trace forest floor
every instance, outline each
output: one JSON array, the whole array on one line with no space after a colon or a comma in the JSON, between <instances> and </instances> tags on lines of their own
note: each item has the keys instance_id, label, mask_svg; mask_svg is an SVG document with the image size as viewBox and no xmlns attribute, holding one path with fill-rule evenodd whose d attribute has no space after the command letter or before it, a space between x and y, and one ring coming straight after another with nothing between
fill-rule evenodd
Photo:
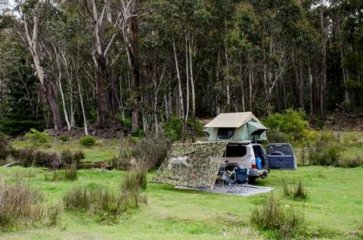
<instances>
[{"instance_id":1,"label":"forest floor","mask_svg":"<svg viewBox=\"0 0 363 240\"><path fill-rule=\"evenodd\" d=\"M177 239L264 239L269 237L269 232L260 232L250 225L250 218L252 210L262 205L271 193L246 197L178 189L171 186L150 183L154 173L150 172L148 176L149 182L145 193L149 202L138 209L122 215L116 223L112 224L99 223L95 217L86 213L79 213L63 211L60 222L54 227L38 226L21 227L5 232L0 232L0 239ZM363 167L351 168L343 168L312 166L301 166L295 171L272 170L268 178L256 181L258 186L265 187L273 187L275 196L281 201L282 205L303 211L306 219L303 226L304 238L327 239L361 239L363 235L363 190ZM45 181L46 176L50 171L42 168L26 168L18 167L6 168L0 167L0 175L3 180L11 182L22 182L40 190L49 203L61 202L64 194L74 186L101 185L114 190L119 189L121 180L125 173L124 171L94 169L78 171L78 181ZM96 146L89 148L81 147L77 139L63 143L54 138L50 143L42 146L35 146L29 141L13 141L12 145L16 148L33 147L48 151L60 151L65 149L76 150L83 150L86 157L85 161L104 161L118 155L120 140L112 139L98 139ZM284 196L283 189L283 181L294 187L301 180L308 190L308 199L303 201L296 201L292 198ZM363 155L363 151L361 147L344 151L350 155ZM363 132L354 132L354 139L363 139Z\"/></svg>"}]
</instances>

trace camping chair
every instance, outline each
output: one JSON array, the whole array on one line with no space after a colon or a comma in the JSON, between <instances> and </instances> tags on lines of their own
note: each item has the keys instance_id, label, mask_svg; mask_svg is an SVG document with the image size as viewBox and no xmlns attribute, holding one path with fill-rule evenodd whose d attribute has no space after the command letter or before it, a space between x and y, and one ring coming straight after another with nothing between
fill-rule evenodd
<instances>
[{"instance_id":1,"label":"camping chair","mask_svg":"<svg viewBox=\"0 0 363 240\"><path fill-rule=\"evenodd\" d=\"M243 184L247 182L247 169L244 169L236 167L234 170L235 171L236 183L239 184Z\"/></svg>"}]
</instances>

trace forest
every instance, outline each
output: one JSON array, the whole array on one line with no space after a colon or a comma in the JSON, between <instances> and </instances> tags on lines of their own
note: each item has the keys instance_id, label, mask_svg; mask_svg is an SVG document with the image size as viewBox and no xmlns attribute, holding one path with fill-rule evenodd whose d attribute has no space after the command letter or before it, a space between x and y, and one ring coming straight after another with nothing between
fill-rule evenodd
<instances>
[{"instance_id":1,"label":"forest","mask_svg":"<svg viewBox=\"0 0 363 240\"><path fill-rule=\"evenodd\" d=\"M0 7L0 122L4 132L10 134L35 128L42 129L69 130L76 127L84 128L86 134L89 127L104 129L119 125L133 133L141 131L159 134L161 125L176 117L186 122L197 118L212 117L221 112L250 111L261 117L289 109L302 109L313 118L324 119L327 113L334 111L356 113L363 110L363 24L363 2L359 0L268 0L264 1L252 0L90 0L77 1L73 0L2 0Z\"/></svg>"}]
</instances>

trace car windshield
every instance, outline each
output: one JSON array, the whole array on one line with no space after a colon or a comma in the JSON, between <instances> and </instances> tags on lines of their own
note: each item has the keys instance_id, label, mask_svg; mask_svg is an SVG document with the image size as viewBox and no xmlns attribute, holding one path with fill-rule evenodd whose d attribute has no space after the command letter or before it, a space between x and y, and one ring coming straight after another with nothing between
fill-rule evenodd
<instances>
[{"instance_id":1,"label":"car windshield","mask_svg":"<svg viewBox=\"0 0 363 240\"><path fill-rule=\"evenodd\" d=\"M290 145L271 145L268 147L268 151L267 151L269 155L291 155L293 154Z\"/></svg>"}]
</instances>

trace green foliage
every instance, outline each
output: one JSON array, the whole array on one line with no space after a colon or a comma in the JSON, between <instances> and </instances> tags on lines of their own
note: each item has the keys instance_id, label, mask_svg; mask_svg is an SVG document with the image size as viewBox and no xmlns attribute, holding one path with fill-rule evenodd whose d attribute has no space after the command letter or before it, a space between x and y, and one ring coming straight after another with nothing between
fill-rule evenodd
<instances>
[{"instance_id":1,"label":"green foliage","mask_svg":"<svg viewBox=\"0 0 363 240\"><path fill-rule=\"evenodd\" d=\"M164 133L166 137L167 137L173 141L179 140L182 138L183 132L183 124L184 124L182 119L174 116L172 116L163 126ZM184 131L185 137L190 136L192 136L192 134L195 134L195 136L203 136L203 124L196 117L195 122L193 118L189 118L187 122L185 124L185 129Z\"/></svg>"},{"instance_id":2,"label":"green foliage","mask_svg":"<svg viewBox=\"0 0 363 240\"><path fill-rule=\"evenodd\" d=\"M165 158L167 154L170 147L170 141L166 138L162 136L159 137L145 138L139 143L134 146L133 147L131 154L136 160L139 167L143 168L148 169L159 167Z\"/></svg>"},{"instance_id":3,"label":"green foliage","mask_svg":"<svg viewBox=\"0 0 363 240\"><path fill-rule=\"evenodd\" d=\"M32 128L25 136L26 139L32 141L33 144L37 145L46 143L50 141L50 137L48 133L44 132L41 132L37 130Z\"/></svg>"},{"instance_id":4,"label":"green foliage","mask_svg":"<svg viewBox=\"0 0 363 240\"><path fill-rule=\"evenodd\" d=\"M304 200L308 198L308 195L307 190L304 185L302 181L299 181L297 185L293 188L289 185L287 184L285 180L283 182L283 192L286 197L290 197L292 196L294 200Z\"/></svg>"},{"instance_id":5,"label":"green foliage","mask_svg":"<svg viewBox=\"0 0 363 240\"><path fill-rule=\"evenodd\" d=\"M169 121L164 124L163 127L164 132L165 136L172 140L173 141L180 139L182 136L182 131L183 123L182 119L172 116L169 120Z\"/></svg>"},{"instance_id":6,"label":"green foliage","mask_svg":"<svg viewBox=\"0 0 363 240\"><path fill-rule=\"evenodd\" d=\"M137 170L131 171L126 174L122 181L121 186L121 190L122 192L139 191L140 189L144 189L145 190L147 186L147 182L146 171L141 169L139 169Z\"/></svg>"},{"instance_id":7,"label":"green foliage","mask_svg":"<svg viewBox=\"0 0 363 240\"><path fill-rule=\"evenodd\" d=\"M304 119L306 118L304 111L301 110L297 111L289 109L281 113L275 113L264 119L263 121L266 126L272 130L272 133L282 140L288 139L290 141L299 141L304 139L304 132L308 127L308 121ZM274 135L270 137L274 138Z\"/></svg>"},{"instance_id":8,"label":"green foliage","mask_svg":"<svg viewBox=\"0 0 363 240\"><path fill-rule=\"evenodd\" d=\"M98 216L98 220L102 222L115 221L119 215L129 210L129 209L138 208L141 202L145 203L145 199L140 192L140 187L143 187L145 183L143 182L146 177L145 173L141 174L135 174L127 175L127 179L122 182L121 186L121 191L117 193L110 191L103 186L96 186L76 187L67 192L63 197L63 200L66 210L73 211L83 211Z\"/></svg>"},{"instance_id":9,"label":"green foliage","mask_svg":"<svg viewBox=\"0 0 363 240\"><path fill-rule=\"evenodd\" d=\"M294 199L298 199L303 200L307 199L308 197L307 189L305 187L302 181L299 181L299 182L296 188L295 187L294 196L293 194Z\"/></svg>"},{"instance_id":10,"label":"green foliage","mask_svg":"<svg viewBox=\"0 0 363 240\"><path fill-rule=\"evenodd\" d=\"M0 159L5 159L8 154L8 143L6 135L4 133L0 132Z\"/></svg>"},{"instance_id":11,"label":"green foliage","mask_svg":"<svg viewBox=\"0 0 363 240\"><path fill-rule=\"evenodd\" d=\"M120 116L119 120L121 124L123 127L123 128L128 129L130 130L132 126L132 119L130 118L121 118Z\"/></svg>"},{"instance_id":12,"label":"green foliage","mask_svg":"<svg viewBox=\"0 0 363 240\"><path fill-rule=\"evenodd\" d=\"M84 136L80 138L79 142L82 146L87 147L91 147L95 145L96 141L96 139L92 136L86 135L88 136Z\"/></svg>"},{"instance_id":13,"label":"green foliage","mask_svg":"<svg viewBox=\"0 0 363 240\"><path fill-rule=\"evenodd\" d=\"M70 166L63 170L55 170L51 172L53 173L47 174L45 176L45 180L48 181L63 181L65 180L70 181L74 181L78 179L77 168L74 166Z\"/></svg>"},{"instance_id":14,"label":"green foliage","mask_svg":"<svg viewBox=\"0 0 363 240\"><path fill-rule=\"evenodd\" d=\"M258 228L262 230L269 230L275 232L278 238L283 239L289 239L294 236L298 234L298 229L303 223L305 218L303 214L295 209L291 207L289 208L285 207L271 194L262 207L253 209L252 214L251 212L250 222Z\"/></svg>"},{"instance_id":15,"label":"green foliage","mask_svg":"<svg viewBox=\"0 0 363 240\"><path fill-rule=\"evenodd\" d=\"M65 165L66 164L68 166L75 165L73 166L77 166L79 165L81 160L84 159L84 155L83 151L78 151L74 153L73 153L69 150L65 150L61 152L61 159Z\"/></svg>"},{"instance_id":16,"label":"green foliage","mask_svg":"<svg viewBox=\"0 0 363 240\"><path fill-rule=\"evenodd\" d=\"M65 134L62 134L59 138L60 141L65 142L69 141L69 136Z\"/></svg>"},{"instance_id":17,"label":"green foliage","mask_svg":"<svg viewBox=\"0 0 363 240\"><path fill-rule=\"evenodd\" d=\"M24 120L12 120L6 119L8 120L0 120L0 131L2 131L7 134L11 136L15 136L22 133L27 132L31 129L34 128L38 128L38 129L42 128L43 125L44 124L38 121Z\"/></svg>"}]
</instances>

